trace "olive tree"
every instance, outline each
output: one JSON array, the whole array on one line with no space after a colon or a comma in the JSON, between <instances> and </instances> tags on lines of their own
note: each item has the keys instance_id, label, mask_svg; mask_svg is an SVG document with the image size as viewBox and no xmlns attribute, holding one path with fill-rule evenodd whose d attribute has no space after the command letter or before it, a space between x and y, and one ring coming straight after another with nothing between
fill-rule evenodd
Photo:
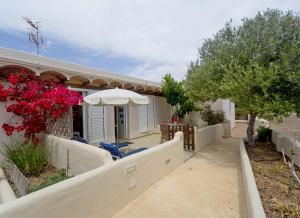
<instances>
[{"instance_id":1,"label":"olive tree","mask_svg":"<svg viewBox=\"0 0 300 218\"><path fill-rule=\"evenodd\" d=\"M162 89L164 96L169 104L176 107L176 112L179 117L182 118L188 113L193 111L197 109L196 108L192 101L189 98L183 86L183 83L175 80L170 74L166 74L163 78Z\"/></svg>"},{"instance_id":2,"label":"olive tree","mask_svg":"<svg viewBox=\"0 0 300 218\"><path fill-rule=\"evenodd\" d=\"M255 120L257 116L268 119L272 119L287 116L289 112L295 111L299 112L300 96L300 18L298 14L291 12L284 13L278 10L268 10L262 13L258 13L254 18L244 18L240 26L235 27L229 22L224 25L226 26L211 38L206 40L199 50L199 59L191 63L189 67L185 84L190 97L195 101L204 101L215 100L219 98L228 98L238 105L240 111L250 115L249 124L247 130L247 135L249 144L255 144L253 137Z\"/></svg>"}]
</instances>

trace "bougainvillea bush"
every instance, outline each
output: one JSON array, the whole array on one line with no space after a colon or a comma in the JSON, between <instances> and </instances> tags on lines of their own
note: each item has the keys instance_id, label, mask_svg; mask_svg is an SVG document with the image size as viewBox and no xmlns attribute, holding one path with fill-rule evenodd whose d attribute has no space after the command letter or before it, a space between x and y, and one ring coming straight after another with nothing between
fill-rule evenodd
<instances>
[{"instance_id":1,"label":"bougainvillea bush","mask_svg":"<svg viewBox=\"0 0 300 218\"><path fill-rule=\"evenodd\" d=\"M19 71L11 73L8 78L9 85L6 89L0 84L0 101L5 102L12 102L7 107L7 111L21 117L21 122L13 125L9 123L5 123L1 126L9 137L15 132L24 132L24 136L28 139L30 138L37 139L36 134L45 130L47 120L54 120L63 116L68 111L71 106L77 105L84 99L79 93L70 90L64 87L60 84L52 81L46 81L41 79L27 70L23 69Z\"/></svg>"}]
</instances>

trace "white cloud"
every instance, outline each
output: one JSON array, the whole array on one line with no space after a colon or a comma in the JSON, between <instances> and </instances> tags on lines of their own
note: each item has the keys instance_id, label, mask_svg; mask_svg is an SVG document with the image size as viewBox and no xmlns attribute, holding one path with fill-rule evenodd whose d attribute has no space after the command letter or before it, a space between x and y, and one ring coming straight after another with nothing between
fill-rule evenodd
<instances>
[{"instance_id":1,"label":"white cloud","mask_svg":"<svg viewBox=\"0 0 300 218\"><path fill-rule=\"evenodd\" d=\"M255 0L251 1L229 0L224 1L208 0L192 0L188 1L180 0L160 0L142 1L108 0L104 1L94 0L87 1L83 0L72 1L68 0L59 0L43 1L31 0L23 1L11 0L2 2L0 10L1 17L0 22L0 29L7 31L26 31L26 26L21 18L25 16L41 21L44 35L69 44L75 47L91 50L91 52L137 59L145 63L128 71L132 75L157 81L168 71L172 72L176 78L182 79L186 72L186 67L190 61L196 58L198 48L206 37L210 37L231 18L237 24L242 17L255 15L258 10L263 10L269 7L285 10L289 9L299 11L300 7L299 1L291 0L284 1L280 0Z\"/></svg>"}]
</instances>

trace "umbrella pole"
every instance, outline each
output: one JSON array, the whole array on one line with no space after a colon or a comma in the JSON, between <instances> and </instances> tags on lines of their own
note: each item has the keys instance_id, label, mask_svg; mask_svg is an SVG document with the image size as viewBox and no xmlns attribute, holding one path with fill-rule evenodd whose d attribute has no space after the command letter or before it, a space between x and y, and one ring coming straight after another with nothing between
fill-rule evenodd
<instances>
[{"instance_id":1,"label":"umbrella pole","mask_svg":"<svg viewBox=\"0 0 300 218\"><path fill-rule=\"evenodd\" d=\"M115 135L116 138L115 140L116 144L117 148L118 146L118 128L119 130L118 125L118 120L119 122L118 115L119 117L118 111L118 107L117 106L115 107L116 111L116 137Z\"/></svg>"}]
</instances>

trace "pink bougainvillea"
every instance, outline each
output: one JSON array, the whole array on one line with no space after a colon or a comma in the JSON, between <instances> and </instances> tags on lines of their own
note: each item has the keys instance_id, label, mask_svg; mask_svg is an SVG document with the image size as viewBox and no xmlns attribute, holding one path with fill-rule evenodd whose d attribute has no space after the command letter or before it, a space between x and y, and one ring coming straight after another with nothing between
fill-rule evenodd
<instances>
[{"instance_id":1,"label":"pink bougainvillea","mask_svg":"<svg viewBox=\"0 0 300 218\"><path fill-rule=\"evenodd\" d=\"M7 89L0 85L0 101L4 102L6 101L13 102L7 107L7 111L22 117L22 122L14 125L4 123L2 126L8 136L12 135L14 131L18 132L23 131L26 138L33 137L34 139L36 133L39 133L45 130L46 126L46 119L56 119L61 117L70 109L68 108L74 105L78 105L84 99L79 93L70 90L55 82L42 80L35 75L30 73L27 69L23 69L18 72L11 73L8 78L9 86Z\"/></svg>"}]
</instances>

